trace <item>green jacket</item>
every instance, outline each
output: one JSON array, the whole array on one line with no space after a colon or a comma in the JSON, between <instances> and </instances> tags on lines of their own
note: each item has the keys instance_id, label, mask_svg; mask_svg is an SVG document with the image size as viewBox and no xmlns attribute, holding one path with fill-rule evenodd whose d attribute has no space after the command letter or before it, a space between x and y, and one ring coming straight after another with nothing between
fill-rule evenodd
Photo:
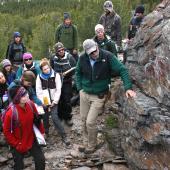
<instances>
[{"instance_id":1,"label":"green jacket","mask_svg":"<svg viewBox=\"0 0 170 170\"><path fill-rule=\"evenodd\" d=\"M60 24L57 28L55 37L55 41L56 43L59 42L64 43L62 44L66 47L65 48L70 50L71 49L77 49L78 47L78 33L77 28L76 26L72 24L68 27L64 26L64 24Z\"/></svg>"},{"instance_id":2,"label":"green jacket","mask_svg":"<svg viewBox=\"0 0 170 170\"><path fill-rule=\"evenodd\" d=\"M124 65L120 62L118 60L113 54L105 50L100 49L99 52L99 57L92 68L91 64L90 63L89 56L85 53L82 54L79 59L76 68L76 85L78 90L82 89L86 92L90 94L100 94L107 91L109 89L109 85L111 82L111 77L112 73L115 73L119 75L123 81L125 90L132 89L132 84L129 77L128 72Z\"/></svg>"}]
</instances>

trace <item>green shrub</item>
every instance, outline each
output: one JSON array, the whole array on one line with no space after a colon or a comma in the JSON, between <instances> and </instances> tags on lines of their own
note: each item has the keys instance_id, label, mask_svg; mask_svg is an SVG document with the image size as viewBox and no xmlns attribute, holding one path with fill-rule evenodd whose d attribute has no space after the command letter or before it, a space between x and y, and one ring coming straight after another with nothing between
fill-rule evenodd
<instances>
[{"instance_id":1,"label":"green shrub","mask_svg":"<svg viewBox=\"0 0 170 170\"><path fill-rule=\"evenodd\" d=\"M109 128L117 128L118 126L118 120L116 116L114 115L108 115L110 116L106 117L105 122L106 127Z\"/></svg>"}]
</instances>

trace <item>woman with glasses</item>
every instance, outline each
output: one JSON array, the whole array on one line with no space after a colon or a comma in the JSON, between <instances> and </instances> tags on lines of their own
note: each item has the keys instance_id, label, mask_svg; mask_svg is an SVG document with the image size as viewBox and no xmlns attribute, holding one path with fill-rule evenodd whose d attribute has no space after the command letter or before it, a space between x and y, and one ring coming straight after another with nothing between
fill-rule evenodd
<instances>
[{"instance_id":1,"label":"woman with glasses","mask_svg":"<svg viewBox=\"0 0 170 170\"><path fill-rule=\"evenodd\" d=\"M40 72L39 64L34 61L33 58L32 54L28 52L26 53L24 53L23 56L23 63L19 68L17 72L16 77L18 79L20 79L23 73L24 72L28 70L33 72L35 75L36 78L37 76Z\"/></svg>"}]
</instances>

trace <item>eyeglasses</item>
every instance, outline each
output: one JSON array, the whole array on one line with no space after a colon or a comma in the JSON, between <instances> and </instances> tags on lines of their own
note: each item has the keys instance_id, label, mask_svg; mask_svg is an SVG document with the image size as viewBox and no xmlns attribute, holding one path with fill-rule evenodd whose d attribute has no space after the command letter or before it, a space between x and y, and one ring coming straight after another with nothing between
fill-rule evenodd
<instances>
[{"instance_id":1,"label":"eyeglasses","mask_svg":"<svg viewBox=\"0 0 170 170\"><path fill-rule=\"evenodd\" d=\"M31 61L33 59L31 58L27 58L29 59L24 59L24 61Z\"/></svg>"},{"instance_id":2,"label":"eyeglasses","mask_svg":"<svg viewBox=\"0 0 170 170\"><path fill-rule=\"evenodd\" d=\"M63 49L61 49L57 51L59 53L65 50Z\"/></svg>"},{"instance_id":3,"label":"eyeglasses","mask_svg":"<svg viewBox=\"0 0 170 170\"><path fill-rule=\"evenodd\" d=\"M97 48L96 50L90 53L90 55L92 55L97 52Z\"/></svg>"}]
</instances>

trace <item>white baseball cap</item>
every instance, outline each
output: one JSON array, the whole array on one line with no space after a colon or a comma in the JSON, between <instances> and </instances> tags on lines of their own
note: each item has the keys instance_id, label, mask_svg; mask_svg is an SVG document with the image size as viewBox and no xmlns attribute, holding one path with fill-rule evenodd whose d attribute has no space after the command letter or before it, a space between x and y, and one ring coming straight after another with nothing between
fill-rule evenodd
<instances>
[{"instance_id":1,"label":"white baseball cap","mask_svg":"<svg viewBox=\"0 0 170 170\"><path fill-rule=\"evenodd\" d=\"M97 46L96 42L92 39L86 39L83 43L83 47L85 51L88 55L95 51L96 51L97 47Z\"/></svg>"}]
</instances>

